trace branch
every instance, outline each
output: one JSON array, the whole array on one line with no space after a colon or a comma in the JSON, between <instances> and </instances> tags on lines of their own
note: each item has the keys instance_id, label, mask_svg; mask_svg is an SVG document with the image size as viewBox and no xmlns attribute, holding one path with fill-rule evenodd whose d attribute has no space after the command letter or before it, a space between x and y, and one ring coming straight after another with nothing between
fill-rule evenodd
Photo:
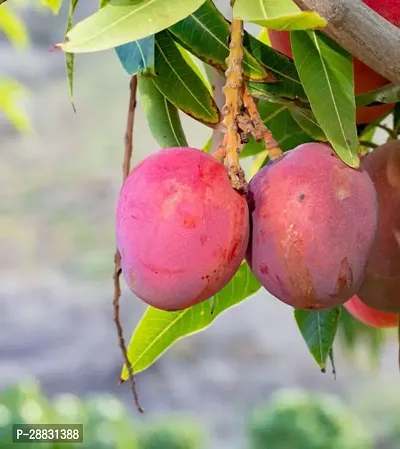
<instances>
[{"instance_id":1,"label":"branch","mask_svg":"<svg viewBox=\"0 0 400 449\"><path fill-rule=\"evenodd\" d=\"M120 308L119 300L121 296L120 277L122 272L121 265L121 255L117 248L114 259L114 272L113 276L114 284L114 293L113 302L114 320L117 330L119 343L128 372L131 384L131 388L136 407L141 414L144 411L139 402L139 398L136 389L136 385L132 367L127 354L127 349L123 333L123 329L120 320L119 308ZM131 78L130 85L130 95L126 130L125 137L125 147L123 163L123 181L125 181L129 174L133 147L133 133L134 119L136 104L137 78L136 75Z\"/></svg>"},{"instance_id":2,"label":"branch","mask_svg":"<svg viewBox=\"0 0 400 449\"><path fill-rule=\"evenodd\" d=\"M226 129L226 158L229 174L233 187L239 191L246 189L245 177L239 161L239 155L241 148L241 141L236 121L242 106L241 91L241 86L243 82L243 73L242 69L243 53L242 38L243 40L243 21L233 18L231 25L230 44L230 52L227 61L228 68L225 73L226 77L226 84L223 90L225 97L225 104L223 108L223 112L225 116L224 122ZM234 0L231 0L231 6L233 7Z\"/></svg>"},{"instance_id":3,"label":"branch","mask_svg":"<svg viewBox=\"0 0 400 449\"><path fill-rule=\"evenodd\" d=\"M368 7L360 0L294 0L301 10L313 10L327 20L328 24L322 31L334 40L355 57L395 84L400 84L400 61L399 52L400 30Z\"/></svg>"},{"instance_id":4,"label":"branch","mask_svg":"<svg viewBox=\"0 0 400 449\"><path fill-rule=\"evenodd\" d=\"M256 133L255 137L257 141L264 140L266 149L267 149L269 158L272 160L279 158L283 153L275 139L270 131L266 126L260 117L257 107L246 86L242 86L243 94L243 101L245 106L252 121L253 126Z\"/></svg>"}]
</instances>

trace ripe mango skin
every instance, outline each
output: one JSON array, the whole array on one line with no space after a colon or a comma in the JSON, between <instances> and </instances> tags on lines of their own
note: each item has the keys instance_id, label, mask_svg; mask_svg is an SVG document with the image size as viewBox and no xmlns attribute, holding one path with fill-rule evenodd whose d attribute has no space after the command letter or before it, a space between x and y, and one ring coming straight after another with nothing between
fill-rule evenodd
<instances>
[{"instance_id":1,"label":"ripe mango skin","mask_svg":"<svg viewBox=\"0 0 400 449\"><path fill-rule=\"evenodd\" d=\"M377 238L372 250L367 267L365 279L359 292L360 299L366 304L375 309L391 313L400 313L400 141L394 139L376 149L361 160L361 166L366 170L373 181L377 192L379 207L379 222Z\"/></svg>"},{"instance_id":2,"label":"ripe mango skin","mask_svg":"<svg viewBox=\"0 0 400 449\"><path fill-rule=\"evenodd\" d=\"M397 314L393 314L375 310L363 303L357 295L354 295L351 299L344 304L344 306L349 313L356 319L362 323L371 327L378 328L388 328L397 327L399 322Z\"/></svg>"},{"instance_id":3,"label":"ripe mango skin","mask_svg":"<svg viewBox=\"0 0 400 449\"><path fill-rule=\"evenodd\" d=\"M122 272L131 291L148 304L161 310L180 310L210 298L227 284L236 272L244 258L249 238L249 214L246 198L233 189L225 166L209 155L195 148L169 148L158 152L148 157L135 167L122 186L117 207L116 228L117 246L121 255Z\"/></svg>"},{"instance_id":4,"label":"ripe mango skin","mask_svg":"<svg viewBox=\"0 0 400 449\"><path fill-rule=\"evenodd\" d=\"M250 180L248 198L251 217L252 231L247 260L259 282L273 295L285 303L297 308L311 310L325 309L344 303L356 293L362 282L367 261L377 231L377 204L376 193L371 180L366 172L352 169L343 163L328 145L316 143L305 143L285 153L282 157L269 163Z\"/></svg>"}]
</instances>

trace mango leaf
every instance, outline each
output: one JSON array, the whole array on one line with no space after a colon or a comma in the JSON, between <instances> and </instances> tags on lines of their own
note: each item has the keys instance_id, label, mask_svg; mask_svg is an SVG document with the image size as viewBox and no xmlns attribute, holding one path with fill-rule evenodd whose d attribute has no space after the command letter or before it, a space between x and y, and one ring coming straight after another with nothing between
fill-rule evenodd
<instances>
[{"instance_id":1,"label":"mango leaf","mask_svg":"<svg viewBox=\"0 0 400 449\"><path fill-rule=\"evenodd\" d=\"M265 150L265 145L263 141L259 142L258 142L252 137L250 137L249 142L244 145L240 153L240 158L244 158L254 156Z\"/></svg>"},{"instance_id":2,"label":"mango leaf","mask_svg":"<svg viewBox=\"0 0 400 449\"><path fill-rule=\"evenodd\" d=\"M248 179L251 180L251 179L265 164L268 156L268 152L267 150L263 150L256 155L254 157L251 166L250 166Z\"/></svg>"},{"instance_id":3,"label":"mango leaf","mask_svg":"<svg viewBox=\"0 0 400 449\"><path fill-rule=\"evenodd\" d=\"M267 28L262 28L258 36L257 35L257 39L266 45L271 46L271 44Z\"/></svg>"},{"instance_id":4,"label":"mango leaf","mask_svg":"<svg viewBox=\"0 0 400 449\"><path fill-rule=\"evenodd\" d=\"M203 147L202 150L207 153L210 153L212 147L213 135L211 135Z\"/></svg>"},{"instance_id":5,"label":"mango leaf","mask_svg":"<svg viewBox=\"0 0 400 449\"><path fill-rule=\"evenodd\" d=\"M244 46L263 66L267 68L272 75L276 78L276 82L269 82L265 83L250 81L247 84L252 94L260 98L267 98L273 100L278 100L282 97L286 101L290 100L303 102L308 104L308 99L300 81L295 64L288 58L249 34L245 33L243 41Z\"/></svg>"},{"instance_id":6,"label":"mango leaf","mask_svg":"<svg viewBox=\"0 0 400 449\"><path fill-rule=\"evenodd\" d=\"M3 5L0 9L0 31L2 31L16 48L26 48L29 42L27 30L24 24L15 13L10 10L7 5Z\"/></svg>"},{"instance_id":7,"label":"mango leaf","mask_svg":"<svg viewBox=\"0 0 400 449\"><path fill-rule=\"evenodd\" d=\"M23 110L18 105L18 100L27 96L27 90L21 83L9 78L0 78L0 110L9 121L20 131L29 131L32 126L29 118Z\"/></svg>"},{"instance_id":8,"label":"mango leaf","mask_svg":"<svg viewBox=\"0 0 400 449\"><path fill-rule=\"evenodd\" d=\"M201 6L204 0L176 0L172 1L158 0L137 0L133 2L129 0L111 0L110 3L76 25L67 34L65 42L55 45L64 51L73 53L82 52L94 52L112 48L147 37L171 26L186 17Z\"/></svg>"},{"instance_id":9,"label":"mango leaf","mask_svg":"<svg viewBox=\"0 0 400 449\"><path fill-rule=\"evenodd\" d=\"M356 95L356 103L357 107L368 106L382 103L387 104L395 103L400 101L400 85L396 84L390 84L374 90L363 94Z\"/></svg>"},{"instance_id":10,"label":"mango leaf","mask_svg":"<svg viewBox=\"0 0 400 449\"><path fill-rule=\"evenodd\" d=\"M156 34L155 46L156 76L153 81L165 97L174 105L190 116L203 123L212 127L218 124L220 120L220 114L218 108L207 87L187 62L177 47L168 31L164 31Z\"/></svg>"},{"instance_id":11,"label":"mango leaf","mask_svg":"<svg viewBox=\"0 0 400 449\"><path fill-rule=\"evenodd\" d=\"M57 15L62 5L62 1L64 0L42 0L42 3L48 7L53 13L53 14Z\"/></svg>"},{"instance_id":12,"label":"mango leaf","mask_svg":"<svg viewBox=\"0 0 400 449\"><path fill-rule=\"evenodd\" d=\"M181 54L186 62L193 70L202 81L212 95L212 86L208 78L207 73L204 75L201 71L198 65L194 59L193 55L184 48L179 43L175 42L176 47L178 48Z\"/></svg>"},{"instance_id":13,"label":"mango leaf","mask_svg":"<svg viewBox=\"0 0 400 449\"><path fill-rule=\"evenodd\" d=\"M161 148L188 146L187 141L181 123L178 109L169 102L154 83L154 78L145 76L138 76L138 85L141 98L141 103L148 120L148 123L153 136L159 144Z\"/></svg>"},{"instance_id":14,"label":"mango leaf","mask_svg":"<svg viewBox=\"0 0 400 449\"><path fill-rule=\"evenodd\" d=\"M233 11L234 17L246 21L252 22L271 29L280 30L303 30L307 29L325 27L328 22L315 12L309 11L301 11L292 0L236 0L234 6Z\"/></svg>"},{"instance_id":15,"label":"mango leaf","mask_svg":"<svg viewBox=\"0 0 400 449\"><path fill-rule=\"evenodd\" d=\"M357 131L355 121L355 105L352 58L348 53L327 37L318 32L310 31L292 31L291 36L291 42L294 59L301 80L310 102L312 110L320 126L329 140L338 156L348 165L352 167L359 167Z\"/></svg>"},{"instance_id":16,"label":"mango leaf","mask_svg":"<svg viewBox=\"0 0 400 449\"><path fill-rule=\"evenodd\" d=\"M328 141L326 136L320 127L316 120L314 115L311 110L299 107L292 105L288 105L288 108L292 116L301 128L310 136L314 139L320 141Z\"/></svg>"},{"instance_id":17,"label":"mango leaf","mask_svg":"<svg viewBox=\"0 0 400 449\"><path fill-rule=\"evenodd\" d=\"M134 332L128 347L128 356L135 373L145 370L151 365L170 347L178 340L184 337L198 332L209 326L221 313L238 304L258 291L261 287L246 263L243 263L228 285L213 297L213 314L211 314L211 301L205 301L188 309L175 312L166 312L150 307L146 311ZM121 376L122 381L127 379L127 370L124 366Z\"/></svg>"},{"instance_id":18,"label":"mango leaf","mask_svg":"<svg viewBox=\"0 0 400 449\"><path fill-rule=\"evenodd\" d=\"M135 75L139 73L144 73L150 75L155 75L154 68L154 53L155 39L154 34L148 37L116 47L115 50L122 65L126 72L130 75Z\"/></svg>"},{"instance_id":19,"label":"mango leaf","mask_svg":"<svg viewBox=\"0 0 400 449\"><path fill-rule=\"evenodd\" d=\"M272 134L282 150L286 151L290 150L303 143L309 142L313 140L310 136L306 134L294 119L290 113L287 105L275 104L261 99L258 103L258 108L260 116L263 121Z\"/></svg>"},{"instance_id":20,"label":"mango leaf","mask_svg":"<svg viewBox=\"0 0 400 449\"><path fill-rule=\"evenodd\" d=\"M210 0L207 0L202 6L187 17L169 28L176 41L202 61L214 67L221 72L227 70L226 59L229 54L229 47L228 43L229 33L229 24L223 15ZM260 81L268 79L268 74L265 68L246 50L244 52L243 69L245 77L253 80Z\"/></svg>"},{"instance_id":21,"label":"mango leaf","mask_svg":"<svg viewBox=\"0 0 400 449\"><path fill-rule=\"evenodd\" d=\"M72 53L66 53L66 65L67 75L69 90L70 100L73 108L76 113L75 105L73 100L74 78L74 71L75 55ZM70 0L69 12L67 21L66 34L72 27L72 23L75 10L79 0Z\"/></svg>"},{"instance_id":22,"label":"mango leaf","mask_svg":"<svg viewBox=\"0 0 400 449\"><path fill-rule=\"evenodd\" d=\"M324 370L329 352L333 345L339 323L341 308L336 308L320 311L310 311L295 309L294 315L300 331L313 357L321 369Z\"/></svg>"}]
</instances>

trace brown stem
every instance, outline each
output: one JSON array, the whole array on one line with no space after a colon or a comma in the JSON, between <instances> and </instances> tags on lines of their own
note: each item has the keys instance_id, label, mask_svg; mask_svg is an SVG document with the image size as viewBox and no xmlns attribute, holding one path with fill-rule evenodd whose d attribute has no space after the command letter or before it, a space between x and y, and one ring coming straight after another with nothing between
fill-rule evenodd
<instances>
[{"instance_id":1,"label":"brown stem","mask_svg":"<svg viewBox=\"0 0 400 449\"><path fill-rule=\"evenodd\" d=\"M132 392L137 410L142 414L144 411L140 404L138 394L136 388L136 384L131 363L128 358L127 349L123 333L123 329L121 324L119 312L120 306L119 301L121 296L120 277L122 272L121 267L121 256L119 251L117 248L114 259L114 272L113 276L114 284L114 294L113 303L114 319L117 330L119 343L128 372L131 385ZM131 78L130 85L130 95L127 122L125 137L125 147L123 165L123 182L128 177L130 170L130 165L133 148L133 135L134 119L136 104L137 77L136 75Z\"/></svg>"},{"instance_id":2,"label":"brown stem","mask_svg":"<svg viewBox=\"0 0 400 449\"><path fill-rule=\"evenodd\" d=\"M243 73L242 69L243 53L243 48L242 44L243 36L243 21L233 18L231 25L230 53L227 59L227 69L225 73L227 81L223 91L225 95L225 105L223 109L227 136L226 155L226 160L233 187L239 190L246 189L246 183L244 177L244 173L240 165L239 158L239 154L241 147L241 141L236 120L242 107L241 92L241 86L243 82ZM232 7L234 2L231 0Z\"/></svg>"},{"instance_id":3,"label":"brown stem","mask_svg":"<svg viewBox=\"0 0 400 449\"><path fill-rule=\"evenodd\" d=\"M265 145L268 152L269 158L272 160L280 157L283 153L273 136L260 117L257 107L253 98L249 93L247 88L244 84L242 87L242 94L243 102L253 123L254 128L256 132L256 140L260 140L264 139Z\"/></svg>"}]
</instances>

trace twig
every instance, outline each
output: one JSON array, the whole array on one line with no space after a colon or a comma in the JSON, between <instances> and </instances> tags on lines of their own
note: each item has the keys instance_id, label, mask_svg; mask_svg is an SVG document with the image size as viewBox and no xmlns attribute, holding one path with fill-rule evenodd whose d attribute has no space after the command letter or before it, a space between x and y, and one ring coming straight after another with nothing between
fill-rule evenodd
<instances>
[{"instance_id":1,"label":"twig","mask_svg":"<svg viewBox=\"0 0 400 449\"><path fill-rule=\"evenodd\" d=\"M256 132L256 140L260 140L264 139L266 149L267 149L269 157L272 160L280 157L283 153L273 136L260 117L258 110L253 98L249 93L247 88L244 84L242 87L243 92L242 93L243 102L248 112L253 124L254 128Z\"/></svg>"},{"instance_id":2,"label":"twig","mask_svg":"<svg viewBox=\"0 0 400 449\"><path fill-rule=\"evenodd\" d=\"M363 140L360 140L359 142L360 146L366 147L368 148L372 148L374 149L378 147L379 145L376 144L372 142Z\"/></svg>"},{"instance_id":3,"label":"twig","mask_svg":"<svg viewBox=\"0 0 400 449\"><path fill-rule=\"evenodd\" d=\"M6 2L8 0L0 0L0 5Z\"/></svg>"},{"instance_id":4,"label":"twig","mask_svg":"<svg viewBox=\"0 0 400 449\"><path fill-rule=\"evenodd\" d=\"M144 411L140 404L138 394L136 388L136 384L131 363L130 362L128 357L126 344L123 334L123 329L120 320L119 311L120 307L119 302L121 296L120 277L122 272L121 265L121 256L119 250L117 249L115 254L114 263L115 264L113 277L114 283L114 296L113 300L114 320L116 325L120 347L128 370L131 387L132 392L137 410L142 414ZM130 164L133 148L133 133L134 119L136 104L137 76L136 75L131 78L130 85L130 96L127 123L125 137L125 147L123 165L123 182L128 177L130 170Z\"/></svg>"},{"instance_id":5,"label":"twig","mask_svg":"<svg viewBox=\"0 0 400 449\"><path fill-rule=\"evenodd\" d=\"M327 20L328 24L322 31L329 36L358 59L395 84L400 84L400 62L399 53L400 29L390 23L359 0L293 0L303 10L312 10L318 13Z\"/></svg>"},{"instance_id":6,"label":"twig","mask_svg":"<svg viewBox=\"0 0 400 449\"><path fill-rule=\"evenodd\" d=\"M243 72L242 68L243 54L243 48L242 44L243 36L243 21L233 18L231 24L230 53L227 59L227 69L225 73L227 81L223 91L225 95L225 104L223 108L223 112L225 116L225 123L227 136L226 155L226 160L230 177L234 188L240 191L245 190L247 186L244 173L240 165L239 158L239 154L241 147L241 141L236 120L242 107L241 92L241 86L243 82ZM232 8L235 0L231 0Z\"/></svg>"},{"instance_id":7,"label":"twig","mask_svg":"<svg viewBox=\"0 0 400 449\"><path fill-rule=\"evenodd\" d=\"M387 126L380 123L375 126L387 132L389 136L389 140L391 139L396 140L397 138L397 137L394 131Z\"/></svg>"}]
</instances>

